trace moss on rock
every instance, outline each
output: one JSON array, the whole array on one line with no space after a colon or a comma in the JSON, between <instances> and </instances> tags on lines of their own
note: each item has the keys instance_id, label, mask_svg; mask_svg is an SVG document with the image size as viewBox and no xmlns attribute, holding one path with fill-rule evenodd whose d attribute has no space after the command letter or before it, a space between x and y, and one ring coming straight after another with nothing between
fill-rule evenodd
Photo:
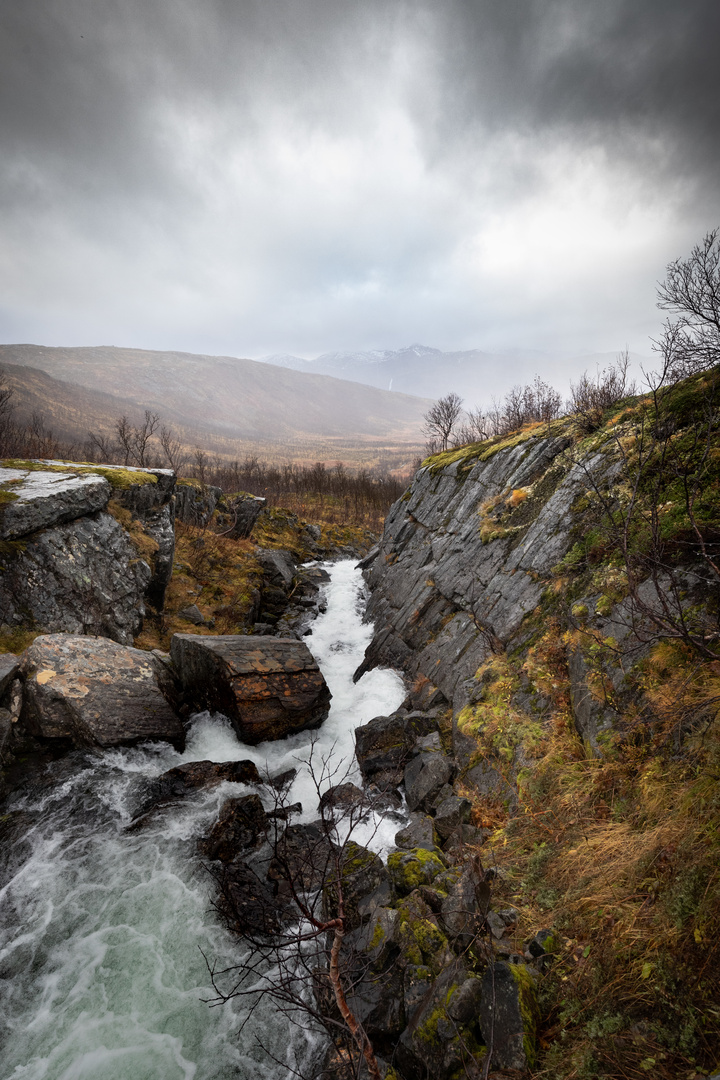
<instances>
[{"instance_id":1,"label":"moss on rock","mask_svg":"<svg viewBox=\"0 0 720 1080\"><path fill-rule=\"evenodd\" d=\"M399 895L406 895L419 886L425 884L431 884L435 877L446 868L439 854L424 849L416 848L409 852L394 852L389 855L387 864L390 877Z\"/></svg>"}]
</instances>

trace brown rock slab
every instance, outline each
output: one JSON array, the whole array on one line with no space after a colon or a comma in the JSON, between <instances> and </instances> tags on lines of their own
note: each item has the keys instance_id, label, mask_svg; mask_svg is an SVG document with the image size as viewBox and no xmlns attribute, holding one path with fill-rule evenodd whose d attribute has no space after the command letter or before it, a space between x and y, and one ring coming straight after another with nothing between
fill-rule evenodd
<instances>
[{"instance_id":1,"label":"brown rock slab","mask_svg":"<svg viewBox=\"0 0 720 1080\"><path fill-rule=\"evenodd\" d=\"M298 640L250 635L207 635L175 634L171 643L171 655L188 704L197 709L208 708L228 716L241 739L252 745L268 740L276 740L299 731L318 727L327 716L331 695L316 661L305 644Z\"/></svg>"},{"instance_id":2,"label":"brown rock slab","mask_svg":"<svg viewBox=\"0 0 720 1080\"><path fill-rule=\"evenodd\" d=\"M33 735L43 738L68 740L77 747L130 745L147 740L165 740L182 749L185 741L184 728L158 686L154 659L151 654L104 638L66 634L39 636L24 652L21 663L21 675L25 680L22 722Z\"/></svg>"}]
</instances>

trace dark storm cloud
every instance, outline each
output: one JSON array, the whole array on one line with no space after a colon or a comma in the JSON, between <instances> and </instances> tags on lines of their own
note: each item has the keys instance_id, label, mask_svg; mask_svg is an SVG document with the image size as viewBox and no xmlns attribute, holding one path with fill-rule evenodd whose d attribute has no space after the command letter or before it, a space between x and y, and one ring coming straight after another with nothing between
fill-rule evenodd
<instances>
[{"instance_id":1,"label":"dark storm cloud","mask_svg":"<svg viewBox=\"0 0 720 1080\"><path fill-rule=\"evenodd\" d=\"M503 3L468 3L453 7L454 19L444 24L443 46L436 51L446 95L445 116L455 111L471 125L480 113L485 123L501 127L506 123L551 129L566 126L580 139L598 138L632 153L632 138L658 139L680 174L716 171L720 154L720 73L716 53L720 38L720 7L711 0L604 0L600 3L541 0L538 4L509 0Z\"/></svg>"},{"instance_id":2,"label":"dark storm cloud","mask_svg":"<svg viewBox=\"0 0 720 1080\"><path fill-rule=\"evenodd\" d=\"M668 259L682 254L720 215L717 181L720 11L715 3L660 0L498 0L433 2L310 0L114 0L0 0L0 211L2 222L0 337L74 343L100 341L250 353L401 344L419 338L441 346L534 344L600 347L646 333L653 314L653 284Z\"/></svg>"}]
</instances>

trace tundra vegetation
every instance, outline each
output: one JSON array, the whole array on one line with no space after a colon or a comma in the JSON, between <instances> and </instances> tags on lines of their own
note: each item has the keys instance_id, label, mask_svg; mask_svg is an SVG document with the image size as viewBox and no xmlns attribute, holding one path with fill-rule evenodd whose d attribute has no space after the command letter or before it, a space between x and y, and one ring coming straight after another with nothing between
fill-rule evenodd
<instances>
[{"instance_id":1,"label":"tundra vegetation","mask_svg":"<svg viewBox=\"0 0 720 1080\"><path fill-rule=\"evenodd\" d=\"M477 464L544 431L567 438L564 468L604 457L613 467L585 471L586 489L572 506L574 540L510 652L497 642L474 676L469 703L457 717L458 729L477 744L476 759L490 761L507 783L494 797L480 797L469 787L475 825L491 830L481 857L498 872L494 891L520 912L516 935L519 950L540 924L557 933L557 954L540 982L539 1058L532 1076L566 1080L704 1077L720 1069L720 451L720 238L716 229L684 259L671 264L658 298L670 315L655 347L660 363L641 391L627 379L627 357L574 385L566 417L553 405L548 416L530 415L521 429L511 428L512 402L532 399L532 388L509 395L504 407L478 426L470 443L460 428L444 452L428 456L423 467L439 475L451 464L461 479ZM483 539L511 543L530 518L539 491L532 486L492 498L480 509ZM579 733L570 658L581 653L590 707L607 722L593 747Z\"/></svg>"}]
</instances>

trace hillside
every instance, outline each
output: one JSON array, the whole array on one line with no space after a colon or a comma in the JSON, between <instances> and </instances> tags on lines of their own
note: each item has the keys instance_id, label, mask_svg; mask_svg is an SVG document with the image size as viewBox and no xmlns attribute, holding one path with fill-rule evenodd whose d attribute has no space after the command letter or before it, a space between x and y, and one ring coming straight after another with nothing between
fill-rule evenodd
<instances>
[{"instance_id":1,"label":"hillside","mask_svg":"<svg viewBox=\"0 0 720 1080\"><path fill-rule=\"evenodd\" d=\"M109 431L115 418L123 412L139 415L146 407L160 414L164 423L174 426L189 444L197 443L229 457L253 449L269 456L281 454L291 458L333 457L358 464L383 454L410 460L421 444L422 417L429 404L425 399L393 393L323 375L303 373L245 359L106 347L88 348L54 348L31 345L1 345L0 360L17 392L17 400L26 412L37 410L51 417L60 434L81 436L90 428Z\"/></svg>"},{"instance_id":2,"label":"hillside","mask_svg":"<svg viewBox=\"0 0 720 1080\"><path fill-rule=\"evenodd\" d=\"M523 1016L525 1062L533 1076L559 1080L697 1077L717 1073L720 1056L718 1012L720 729L718 590L720 443L716 416L720 375L717 367L647 396L616 402L592 425L570 416L430 457L392 510L368 574L375 635L357 675L377 665L402 667L411 682L413 708L443 707L456 766L455 794L470 799L470 819L483 835L478 855L492 885L493 910L488 916L487 953L462 954L479 979L494 955L496 974L509 957L513 971L525 964L538 993L532 1010ZM424 1053L446 1051L439 1027Z\"/></svg>"}]
</instances>

